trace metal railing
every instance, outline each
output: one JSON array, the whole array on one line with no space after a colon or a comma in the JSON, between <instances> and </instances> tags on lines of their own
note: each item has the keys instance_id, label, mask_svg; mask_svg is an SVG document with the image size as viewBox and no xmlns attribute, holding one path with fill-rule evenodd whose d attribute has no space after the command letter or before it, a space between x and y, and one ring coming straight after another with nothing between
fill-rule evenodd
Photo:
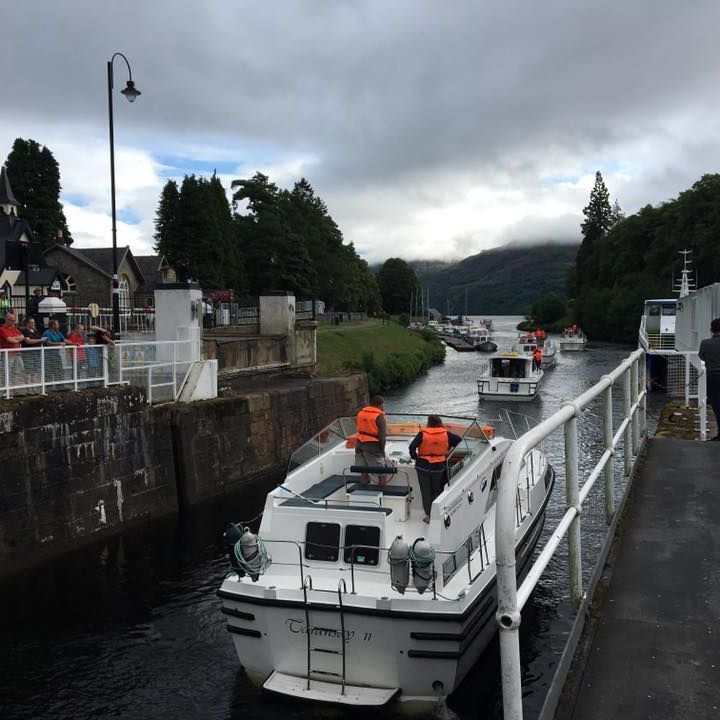
<instances>
[{"instance_id":1,"label":"metal railing","mask_svg":"<svg viewBox=\"0 0 720 720\"><path fill-rule=\"evenodd\" d=\"M155 333L155 309L151 307L138 308L134 307L121 307L119 313L120 333ZM113 328L113 313L112 308L103 307L99 308L99 314L93 315L87 306L67 305L67 320L69 325L76 323L82 323L85 327L96 326L107 328Z\"/></svg>"},{"instance_id":2,"label":"metal railing","mask_svg":"<svg viewBox=\"0 0 720 720\"><path fill-rule=\"evenodd\" d=\"M215 326L244 326L259 325L259 306L248 306L242 307L233 302L219 302L213 312Z\"/></svg>"},{"instance_id":3,"label":"metal railing","mask_svg":"<svg viewBox=\"0 0 720 720\"><path fill-rule=\"evenodd\" d=\"M92 386L106 386L122 383L140 386L146 389L148 403L177 400L193 363L200 359L200 343L196 340L177 341L119 343L115 345L74 345L0 350L0 397L7 399L18 395L45 394L52 390L78 390Z\"/></svg>"},{"instance_id":4,"label":"metal railing","mask_svg":"<svg viewBox=\"0 0 720 720\"><path fill-rule=\"evenodd\" d=\"M685 403L688 407L693 399L697 402L699 425L699 438L702 442L707 440L707 376L706 365L699 357L698 353L686 353L686 368ZM697 383L691 383L690 375L690 367L694 367L697 372ZM692 392L694 388L696 392Z\"/></svg>"},{"instance_id":5,"label":"metal railing","mask_svg":"<svg viewBox=\"0 0 720 720\"><path fill-rule=\"evenodd\" d=\"M569 585L572 602L577 610L583 598L581 540L581 516L583 504L600 476L604 476L605 519L610 524L615 514L613 459L618 445L622 442L625 477L630 476L646 433L646 398L644 350L634 352L614 370L585 392L514 442L505 459L498 489L496 524L496 556L498 601L497 620L500 632L501 668L504 719L521 720L523 716L519 634L522 610L564 537L568 536ZM525 456L553 432L564 427L566 511L518 589L517 584L515 547L516 539L516 492ZM581 487L579 483L578 444L578 418L592 401L602 398L603 438L604 451ZM623 419L615 431L613 417L613 386L622 381L623 393Z\"/></svg>"}]
</instances>

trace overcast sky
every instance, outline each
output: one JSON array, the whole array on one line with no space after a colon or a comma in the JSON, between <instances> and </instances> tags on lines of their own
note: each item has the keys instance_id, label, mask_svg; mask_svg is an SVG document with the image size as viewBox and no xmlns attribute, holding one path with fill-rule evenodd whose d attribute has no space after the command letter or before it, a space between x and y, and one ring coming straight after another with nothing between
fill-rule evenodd
<instances>
[{"instance_id":1,"label":"overcast sky","mask_svg":"<svg viewBox=\"0 0 720 720\"><path fill-rule=\"evenodd\" d=\"M32 138L52 149L60 165L66 215L78 247L110 245L106 62L116 50L127 54L141 96L132 106L118 93L127 79L125 63L116 58L115 130L119 245L129 244L137 254L150 253L157 198L166 179L217 171L224 183L262 171L283 188L305 175L325 202L345 235L371 263L390 257L456 259L514 240L579 240L579 222L597 169L602 172L611 195L627 213L674 197L705 173L720 171L720 1L630 0L625 3L585 3L574 0L447 0L293 0L250 2L239 0L121 0L30 0L5 4L1 17L0 161L7 155L15 137Z\"/></svg>"}]
</instances>

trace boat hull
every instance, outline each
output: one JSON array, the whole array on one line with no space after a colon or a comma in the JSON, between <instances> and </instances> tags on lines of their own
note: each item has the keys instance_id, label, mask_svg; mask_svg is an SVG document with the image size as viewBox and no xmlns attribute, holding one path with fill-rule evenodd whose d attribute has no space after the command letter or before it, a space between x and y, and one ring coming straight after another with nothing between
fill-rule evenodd
<instances>
[{"instance_id":1,"label":"boat hull","mask_svg":"<svg viewBox=\"0 0 720 720\"><path fill-rule=\"evenodd\" d=\"M497 351L497 344L491 341L485 341L487 342L480 343L475 346L475 349L480 352L488 353L492 353Z\"/></svg>"},{"instance_id":2,"label":"boat hull","mask_svg":"<svg viewBox=\"0 0 720 720\"><path fill-rule=\"evenodd\" d=\"M572 351L582 351L586 349L587 342L574 342L564 341L560 340L560 347L561 351L565 352Z\"/></svg>"}]
</instances>

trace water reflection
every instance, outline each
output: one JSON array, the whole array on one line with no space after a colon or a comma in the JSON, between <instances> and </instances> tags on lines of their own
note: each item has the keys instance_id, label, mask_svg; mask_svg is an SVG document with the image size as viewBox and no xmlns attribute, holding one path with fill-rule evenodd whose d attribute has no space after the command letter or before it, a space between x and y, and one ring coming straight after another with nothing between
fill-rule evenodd
<instances>
[{"instance_id":1,"label":"water reflection","mask_svg":"<svg viewBox=\"0 0 720 720\"><path fill-rule=\"evenodd\" d=\"M125 534L72 553L0 584L0 716L3 720L48 718L148 720L161 717L229 720L237 718L306 718L367 717L365 713L302 704L265 695L250 685L238 664L215 593L228 569L218 538L225 522L258 515L273 478L230 496L191 510L181 518L168 518L128 530ZM563 551L553 561L524 611L521 632L526 718L536 717L571 624ZM388 412L470 414L495 420L502 404L478 402L475 373L479 355L449 351L445 364L430 371L410 388L385 398ZM541 398L532 403L508 404L505 408L543 418L596 381L628 354L629 348L598 345L586 353L559 355L557 368L547 371ZM498 644L495 640L447 705L436 708L435 717L500 718ZM549 524L563 513L562 433L555 433L545 448L558 469L558 483L548 510ZM594 407L578 423L584 468L602 451L592 428L600 416ZM584 547L602 542L602 495L597 494L584 520ZM496 319L499 332L510 332L516 319ZM374 714L383 719L396 715L392 709ZM592 568L585 563L586 581Z\"/></svg>"}]
</instances>

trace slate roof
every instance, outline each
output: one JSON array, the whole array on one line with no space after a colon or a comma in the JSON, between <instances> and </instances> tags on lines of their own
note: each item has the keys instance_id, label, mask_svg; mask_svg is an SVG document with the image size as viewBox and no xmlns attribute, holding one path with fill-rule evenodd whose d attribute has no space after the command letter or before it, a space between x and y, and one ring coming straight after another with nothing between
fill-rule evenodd
<instances>
[{"instance_id":1,"label":"slate roof","mask_svg":"<svg viewBox=\"0 0 720 720\"><path fill-rule=\"evenodd\" d=\"M30 285L45 286L49 286L53 283L57 276L57 271L55 268L45 267L37 269L30 268L29 272L30 280ZM15 283L16 286L25 286L25 280L24 271L21 271Z\"/></svg>"},{"instance_id":2,"label":"slate roof","mask_svg":"<svg viewBox=\"0 0 720 720\"><path fill-rule=\"evenodd\" d=\"M73 248L60 244L56 244L44 253L47 254L56 250L60 250L64 251L93 269L107 277L112 278L113 263L112 262L112 248ZM117 247L118 255L118 268L128 254L128 263L133 266L139 282L141 285L146 280L135 258L130 250L129 246Z\"/></svg>"},{"instance_id":3,"label":"slate roof","mask_svg":"<svg viewBox=\"0 0 720 720\"><path fill-rule=\"evenodd\" d=\"M135 256L135 260L142 273L144 280L135 291L138 293L149 293L153 291L157 285L163 283L163 275L162 270L169 266L164 256L156 255L149 256Z\"/></svg>"}]
</instances>

